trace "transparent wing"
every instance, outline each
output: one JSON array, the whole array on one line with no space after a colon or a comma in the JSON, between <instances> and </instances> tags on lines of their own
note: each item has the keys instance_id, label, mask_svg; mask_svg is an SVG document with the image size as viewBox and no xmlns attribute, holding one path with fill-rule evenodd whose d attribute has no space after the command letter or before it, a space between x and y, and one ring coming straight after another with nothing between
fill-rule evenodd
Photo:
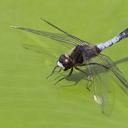
<instances>
[{"instance_id":1,"label":"transparent wing","mask_svg":"<svg viewBox=\"0 0 128 128\"><path fill-rule=\"evenodd\" d=\"M71 80L75 81L74 80L78 82L83 79L87 80L88 78L87 77L91 75L89 75L90 73L89 69L91 68L89 68L88 69L88 65L84 65L86 66L79 66L80 69L86 73L78 72L76 72L73 74L72 75L73 78L76 78ZM104 64L109 67L109 66L115 66L120 64L128 62L128 57L124 57L124 58L119 59L113 62L111 62L111 65L109 64L108 66L105 62ZM104 73L108 72L109 71L105 68L99 68L96 73L99 74L103 72ZM95 66L96 67L98 66L96 65L91 65L92 69L95 68L95 70L96 70ZM94 60L90 62L95 62L98 60L96 59L92 59ZM103 62L101 62L99 63L103 64ZM89 67L91 66L89 64L89 66ZM99 62L99 58L98 61Z\"/></svg>"},{"instance_id":2,"label":"transparent wing","mask_svg":"<svg viewBox=\"0 0 128 128\"><path fill-rule=\"evenodd\" d=\"M123 90L125 92L128 94L128 82L124 77L122 72L116 67L116 63L117 64L124 60L119 61L115 62L114 62L108 57L104 55L100 55L98 56L93 58L88 62L91 63L98 63L94 65L89 65L89 71L93 79L92 89L93 95L93 99L94 97L95 102L101 106L102 110L105 114L109 114L111 111L113 107L114 99L114 81L114 76L116 76L116 78L122 83L119 83L120 86Z\"/></svg>"},{"instance_id":3,"label":"transparent wing","mask_svg":"<svg viewBox=\"0 0 128 128\"><path fill-rule=\"evenodd\" d=\"M62 34L55 33L42 31L29 28L22 27L18 26L10 26L16 29L18 29L28 32L38 35L46 37L57 41L67 43L73 45L77 45L77 43L72 39Z\"/></svg>"},{"instance_id":4,"label":"transparent wing","mask_svg":"<svg viewBox=\"0 0 128 128\"><path fill-rule=\"evenodd\" d=\"M126 57L125 57L113 62L113 66L116 65L123 63L128 61L128 56Z\"/></svg>"},{"instance_id":5,"label":"transparent wing","mask_svg":"<svg viewBox=\"0 0 128 128\"><path fill-rule=\"evenodd\" d=\"M114 63L109 57L102 54L103 55L99 55L99 57L104 64L106 64L116 77L121 83L122 84L119 84L121 88L122 88L124 92L128 94L128 82L125 78L123 74L120 70L115 64L114 66Z\"/></svg>"},{"instance_id":6,"label":"transparent wing","mask_svg":"<svg viewBox=\"0 0 128 128\"><path fill-rule=\"evenodd\" d=\"M91 87L91 91L93 95L93 98L96 103L101 106L101 109L104 114L109 115L112 111L114 100L114 89L112 85L112 80L109 79L112 78L112 73L108 71L103 67L99 65L89 65L88 67L89 77L92 81Z\"/></svg>"},{"instance_id":7,"label":"transparent wing","mask_svg":"<svg viewBox=\"0 0 128 128\"><path fill-rule=\"evenodd\" d=\"M42 36L55 40L60 42L67 43L71 45L75 46L79 44L86 43L84 44L88 44L89 43L85 41L80 39L77 37L66 32L58 27L47 21L42 19L42 20L51 26L63 33L63 34L48 32L40 30L33 29L24 27L16 26L10 26L13 28L22 30L28 32Z\"/></svg>"},{"instance_id":8,"label":"transparent wing","mask_svg":"<svg viewBox=\"0 0 128 128\"><path fill-rule=\"evenodd\" d=\"M59 27L56 26L48 21L41 18L41 20L45 22L56 29L63 33L69 37L75 40L78 44L85 43L86 45L89 44L91 43L88 43L88 42L81 39L71 34L70 34L67 32L63 30Z\"/></svg>"}]
</instances>

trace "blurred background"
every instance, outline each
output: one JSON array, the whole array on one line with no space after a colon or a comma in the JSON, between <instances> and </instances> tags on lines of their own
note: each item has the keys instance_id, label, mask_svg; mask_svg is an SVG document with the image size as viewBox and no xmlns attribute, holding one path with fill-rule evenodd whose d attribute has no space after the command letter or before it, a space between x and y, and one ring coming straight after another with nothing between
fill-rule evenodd
<instances>
[{"instance_id":1,"label":"blurred background","mask_svg":"<svg viewBox=\"0 0 128 128\"><path fill-rule=\"evenodd\" d=\"M94 103L91 93L86 88L87 82L81 79L77 85L77 86L62 87L58 88L52 84L55 82L54 77L48 81L46 77L51 71L59 55L64 52L69 52L70 50L57 42L28 33L22 32L18 30L11 29L9 25L18 25L33 28L54 32L56 31L40 20L41 17L64 29L64 30L90 42L95 43L106 41L128 27L128 12L127 8L128 2L127 0L69 0L62 0L22 0L18 1L14 0L1 0L0 3L0 55L0 107L0 128L7 128L55 128L106 128L110 127L123 128L128 128L128 98L118 86L118 83L111 82L111 86L114 86L114 92L115 97L114 106L112 113L109 117L101 113L100 109L101 108ZM104 54L110 56L113 60L117 60L127 56L128 54L128 39L122 41L118 44L104 51ZM124 76L128 79L128 70L127 62L119 64L119 68L124 72ZM32 50L27 50L22 47L26 44L33 45ZM62 82L65 86L74 82L66 80Z\"/></svg>"}]
</instances>

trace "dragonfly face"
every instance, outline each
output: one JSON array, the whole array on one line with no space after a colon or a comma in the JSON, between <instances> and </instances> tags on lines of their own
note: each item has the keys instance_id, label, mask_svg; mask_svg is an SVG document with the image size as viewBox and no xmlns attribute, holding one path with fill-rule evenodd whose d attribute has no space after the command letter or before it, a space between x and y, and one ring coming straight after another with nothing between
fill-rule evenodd
<instances>
[{"instance_id":1,"label":"dragonfly face","mask_svg":"<svg viewBox=\"0 0 128 128\"><path fill-rule=\"evenodd\" d=\"M57 63L57 65L65 71L73 67L73 61L69 55L66 55L62 54L59 58L59 59Z\"/></svg>"}]
</instances>

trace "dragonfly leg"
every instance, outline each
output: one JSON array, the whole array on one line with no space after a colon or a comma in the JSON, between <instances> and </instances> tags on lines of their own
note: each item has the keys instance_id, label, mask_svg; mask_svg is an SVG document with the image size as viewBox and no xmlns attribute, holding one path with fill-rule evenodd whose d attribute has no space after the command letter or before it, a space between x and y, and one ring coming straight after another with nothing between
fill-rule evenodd
<instances>
[{"instance_id":1,"label":"dragonfly leg","mask_svg":"<svg viewBox=\"0 0 128 128\"><path fill-rule=\"evenodd\" d=\"M93 77L90 73L90 75L88 75L88 72L86 72L77 67L75 67L75 69L85 74L86 76L87 74L88 80L87 78L88 82L86 89L89 91L91 91L91 87L93 79ZM83 64L82 66L84 66Z\"/></svg>"},{"instance_id":2,"label":"dragonfly leg","mask_svg":"<svg viewBox=\"0 0 128 128\"><path fill-rule=\"evenodd\" d=\"M46 77L47 79L53 75L55 71L58 66L55 66L52 71L51 74ZM58 73L60 71L59 69Z\"/></svg>"},{"instance_id":3,"label":"dragonfly leg","mask_svg":"<svg viewBox=\"0 0 128 128\"><path fill-rule=\"evenodd\" d=\"M56 82L55 85L59 83L61 81L65 79L70 76L71 76L72 72L73 72L73 68L72 67L68 75L63 77Z\"/></svg>"},{"instance_id":4,"label":"dragonfly leg","mask_svg":"<svg viewBox=\"0 0 128 128\"><path fill-rule=\"evenodd\" d=\"M73 68L72 67L68 75L68 76L72 76L71 75L73 71Z\"/></svg>"},{"instance_id":5,"label":"dragonfly leg","mask_svg":"<svg viewBox=\"0 0 128 128\"><path fill-rule=\"evenodd\" d=\"M84 71L77 67L75 67L75 69L87 75L87 72Z\"/></svg>"},{"instance_id":6,"label":"dragonfly leg","mask_svg":"<svg viewBox=\"0 0 128 128\"><path fill-rule=\"evenodd\" d=\"M87 78L88 81L91 81L92 80L91 76L92 78L92 74L88 74L90 73L84 71L76 66L75 65L75 69L85 74ZM81 66L85 66L85 64L83 65ZM86 64L86 65L87 65L88 64Z\"/></svg>"},{"instance_id":7,"label":"dragonfly leg","mask_svg":"<svg viewBox=\"0 0 128 128\"><path fill-rule=\"evenodd\" d=\"M86 89L90 91L91 91L93 82L94 82L94 76L90 73L88 76L88 81Z\"/></svg>"},{"instance_id":8,"label":"dragonfly leg","mask_svg":"<svg viewBox=\"0 0 128 128\"><path fill-rule=\"evenodd\" d=\"M86 88L89 92L91 91L92 81L88 81Z\"/></svg>"}]
</instances>

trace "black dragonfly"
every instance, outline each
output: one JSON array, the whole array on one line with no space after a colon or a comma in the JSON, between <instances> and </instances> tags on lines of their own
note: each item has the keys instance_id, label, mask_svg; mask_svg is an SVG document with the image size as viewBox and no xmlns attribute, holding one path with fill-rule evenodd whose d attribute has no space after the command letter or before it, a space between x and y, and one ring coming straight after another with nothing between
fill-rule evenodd
<instances>
[{"instance_id":1,"label":"black dragonfly","mask_svg":"<svg viewBox=\"0 0 128 128\"><path fill-rule=\"evenodd\" d=\"M109 95L110 95L109 92L111 92L110 88L111 88L109 84L105 82L102 82L102 80L107 78L107 73L102 74L104 73L99 74L99 72L108 71L110 75L114 74L115 77L119 80L121 84L119 84L123 91L127 93L128 91L128 82L124 77L122 73L119 69L109 57L105 55L101 54L101 52L105 49L118 42L128 37L128 28L124 30L116 36L109 40L108 41L96 44L95 45L81 39L65 31L46 20L42 19L45 22L49 25L60 31L63 34L43 31L17 26L10 26L13 28L18 29L35 34L42 36L61 42L74 46L74 47L70 54L62 54L59 58L56 65L49 76L53 75L57 68L61 69L59 71L63 70L64 71L70 70L68 75L58 80L57 83L64 79L65 79L72 75L73 69L77 70L85 75L90 84L88 88L91 92L92 90L94 101L102 107L102 112L107 113L109 107L108 106L112 104L112 100Z\"/></svg>"}]
</instances>

